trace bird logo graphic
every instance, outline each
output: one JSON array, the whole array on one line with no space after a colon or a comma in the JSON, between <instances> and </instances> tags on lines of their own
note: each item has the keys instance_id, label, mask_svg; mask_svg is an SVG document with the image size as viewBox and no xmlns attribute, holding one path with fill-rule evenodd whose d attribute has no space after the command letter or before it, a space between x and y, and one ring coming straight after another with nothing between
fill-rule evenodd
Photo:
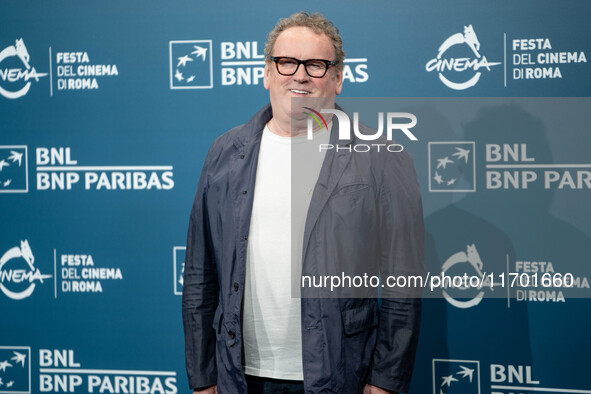
<instances>
[{"instance_id":1,"label":"bird logo graphic","mask_svg":"<svg viewBox=\"0 0 591 394\"><path fill-rule=\"evenodd\" d=\"M170 45L171 89L180 89L209 88L213 86L212 80L211 41L201 40L193 41L170 41Z\"/></svg>"},{"instance_id":2,"label":"bird logo graphic","mask_svg":"<svg viewBox=\"0 0 591 394\"><path fill-rule=\"evenodd\" d=\"M0 394L7 393L11 393L15 394L22 393L31 393L30 358L30 348L21 346L0 346Z\"/></svg>"},{"instance_id":3,"label":"bird logo graphic","mask_svg":"<svg viewBox=\"0 0 591 394\"><path fill-rule=\"evenodd\" d=\"M28 182L26 160L26 146L0 146L0 193L23 192L28 191Z\"/></svg>"},{"instance_id":4,"label":"bird logo graphic","mask_svg":"<svg viewBox=\"0 0 591 394\"><path fill-rule=\"evenodd\" d=\"M433 359L433 394L480 394L479 362L468 360L453 360Z\"/></svg>"},{"instance_id":5,"label":"bird logo graphic","mask_svg":"<svg viewBox=\"0 0 591 394\"><path fill-rule=\"evenodd\" d=\"M7 367L12 367L12 363L11 365L7 360L3 360L5 361L0 362L0 370L3 372L5 372Z\"/></svg>"},{"instance_id":6,"label":"bird logo graphic","mask_svg":"<svg viewBox=\"0 0 591 394\"><path fill-rule=\"evenodd\" d=\"M27 355L14 351L14 356L10 359L15 361L16 364L21 363L22 367L24 367L25 366L26 356Z\"/></svg>"},{"instance_id":7,"label":"bird logo graphic","mask_svg":"<svg viewBox=\"0 0 591 394\"><path fill-rule=\"evenodd\" d=\"M194 50L195 49L191 54L195 55L196 59L197 58L201 57L204 62L206 58L207 48L206 48L199 46L194 46Z\"/></svg>"},{"instance_id":8,"label":"bird logo graphic","mask_svg":"<svg viewBox=\"0 0 591 394\"><path fill-rule=\"evenodd\" d=\"M475 191L475 183L474 142L429 142L429 191L434 192L449 191L460 192Z\"/></svg>"}]
</instances>

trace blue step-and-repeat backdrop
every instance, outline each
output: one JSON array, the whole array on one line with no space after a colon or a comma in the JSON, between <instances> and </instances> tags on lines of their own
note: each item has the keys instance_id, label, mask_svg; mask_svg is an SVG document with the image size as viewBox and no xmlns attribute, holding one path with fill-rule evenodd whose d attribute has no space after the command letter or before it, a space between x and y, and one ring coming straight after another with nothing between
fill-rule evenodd
<instances>
[{"instance_id":1,"label":"blue step-and-repeat backdrop","mask_svg":"<svg viewBox=\"0 0 591 394\"><path fill-rule=\"evenodd\" d=\"M403 144L413 155L423 196L426 231L426 259L430 272L487 276L484 286L450 289L425 300L421 336L411 390L415 394L554 393L590 393L591 307L589 286L591 246L591 139L589 131L591 80L591 3L583 1L389 1L257 2L137 1L3 1L0 11L0 393L188 393L181 316L182 273L189 212L206 151L217 136L248 119L269 100L262 83L266 34L280 18L301 10L322 11L341 31L346 52L343 98L390 97L413 108L418 118L416 141Z\"/></svg>"}]
</instances>

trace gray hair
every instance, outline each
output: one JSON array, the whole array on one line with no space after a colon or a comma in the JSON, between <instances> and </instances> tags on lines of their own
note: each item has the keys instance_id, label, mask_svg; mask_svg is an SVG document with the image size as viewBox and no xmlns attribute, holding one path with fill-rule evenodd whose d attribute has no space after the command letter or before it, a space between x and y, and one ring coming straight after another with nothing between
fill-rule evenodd
<instances>
[{"instance_id":1,"label":"gray hair","mask_svg":"<svg viewBox=\"0 0 591 394\"><path fill-rule=\"evenodd\" d=\"M343 70L343 64L345 57L345 53L342 48L342 40L338 28L321 13L298 12L287 18L281 18L268 35L266 44L264 49L264 53L267 59L270 57L275 43L279 35L284 31L292 27L305 27L309 28L318 34L323 34L327 36L332 43L335 50L335 60L337 63L335 67L339 70Z\"/></svg>"}]
</instances>

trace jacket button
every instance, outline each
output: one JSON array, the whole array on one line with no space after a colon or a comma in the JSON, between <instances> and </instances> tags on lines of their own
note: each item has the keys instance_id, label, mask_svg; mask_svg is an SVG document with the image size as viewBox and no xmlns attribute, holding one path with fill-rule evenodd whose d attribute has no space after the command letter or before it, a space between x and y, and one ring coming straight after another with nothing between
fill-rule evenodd
<instances>
[{"instance_id":1,"label":"jacket button","mask_svg":"<svg viewBox=\"0 0 591 394\"><path fill-rule=\"evenodd\" d=\"M242 153L240 156L240 159L244 159L245 157L244 153L243 155Z\"/></svg>"},{"instance_id":2,"label":"jacket button","mask_svg":"<svg viewBox=\"0 0 591 394\"><path fill-rule=\"evenodd\" d=\"M233 285L235 291L238 291L239 287L239 285L236 281Z\"/></svg>"},{"instance_id":3,"label":"jacket button","mask_svg":"<svg viewBox=\"0 0 591 394\"><path fill-rule=\"evenodd\" d=\"M235 339L235 334L231 329L230 331L229 329L228 334L231 339Z\"/></svg>"},{"instance_id":4,"label":"jacket button","mask_svg":"<svg viewBox=\"0 0 591 394\"><path fill-rule=\"evenodd\" d=\"M247 192L248 191L244 190L243 189L242 194L247 194Z\"/></svg>"},{"instance_id":5,"label":"jacket button","mask_svg":"<svg viewBox=\"0 0 591 394\"><path fill-rule=\"evenodd\" d=\"M243 238L245 241L248 240L248 236L244 236Z\"/></svg>"}]
</instances>

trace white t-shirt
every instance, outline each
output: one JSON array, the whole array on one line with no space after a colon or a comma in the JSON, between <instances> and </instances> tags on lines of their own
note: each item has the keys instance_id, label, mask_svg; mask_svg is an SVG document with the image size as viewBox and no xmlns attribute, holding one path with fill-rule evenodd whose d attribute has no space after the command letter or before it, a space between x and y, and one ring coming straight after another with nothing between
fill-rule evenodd
<instances>
[{"instance_id":1,"label":"white t-shirt","mask_svg":"<svg viewBox=\"0 0 591 394\"><path fill-rule=\"evenodd\" d=\"M295 289L299 289L305 219L326 151L319 152L319 143L328 144L330 132L325 129L315 132L313 140L308 140L306 135L294 137L283 137L272 133L266 125L263 132L259 154L252 212L247 249L243 321L243 332L245 355L245 373L250 375L289 380L303 380L301 333L301 299L292 297L292 277L295 282Z\"/></svg>"}]
</instances>

